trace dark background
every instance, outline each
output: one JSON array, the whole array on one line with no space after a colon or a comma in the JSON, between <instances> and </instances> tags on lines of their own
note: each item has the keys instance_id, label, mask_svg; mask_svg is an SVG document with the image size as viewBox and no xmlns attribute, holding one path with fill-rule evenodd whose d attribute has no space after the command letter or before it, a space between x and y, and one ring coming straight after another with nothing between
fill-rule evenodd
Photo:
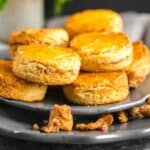
<instances>
[{"instance_id":1,"label":"dark background","mask_svg":"<svg viewBox=\"0 0 150 150\"><path fill-rule=\"evenodd\" d=\"M134 10L140 12L150 12L150 0L72 0L72 2L65 7L64 14L69 14L74 12L77 11L89 8L108 8L113 9L120 12L121 11ZM55 0L45 0L45 14L46 18L52 16L52 11L53 1Z\"/></svg>"}]
</instances>

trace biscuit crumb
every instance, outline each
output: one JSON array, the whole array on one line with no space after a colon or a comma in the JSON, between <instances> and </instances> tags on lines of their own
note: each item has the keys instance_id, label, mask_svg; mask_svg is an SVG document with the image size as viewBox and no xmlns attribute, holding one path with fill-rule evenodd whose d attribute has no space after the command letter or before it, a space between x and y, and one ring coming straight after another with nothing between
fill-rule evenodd
<instances>
[{"instance_id":1,"label":"biscuit crumb","mask_svg":"<svg viewBox=\"0 0 150 150\"><path fill-rule=\"evenodd\" d=\"M52 121L51 119L51 123L46 126L42 127L42 131L44 131L46 133L58 133L60 130L60 121L58 119L54 118Z\"/></svg>"},{"instance_id":2,"label":"biscuit crumb","mask_svg":"<svg viewBox=\"0 0 150 150\"><path fill-rule=\"evenodd\" d=\"M144 105L140 107L140 111L144 117L150 117L150 105L149 104L145 104L147 105Z\"/></svg>"},{"instance_id":3,"label":"biscuit crumb","mask_svg":"<svg viewBox=\"0 0 150 150\"><path fill-rule=\"evenodd\" d=\"M130 111L130 113L133 118L137 118L150 117L150 104L146 104L138 107L133 107Z\"/></svg>"},{"instance_id":4,"label":"biscuit crumb","mask_svg":"<svg viewBox=\"0 0 150 150\"><path fill-rule=\"evenodd\" d=\"M118 119L121 124L128 122L128 120L127 113L123 111L122 111L118 113Z\"/></svg>"},{"instance_id":5,"label":"biscuit crumb","mask_svg":"<svg viewBox=\"0 0 150 150\"><path fill-rule=\"evenodd\" d=\"M34 131L39 131L40 129L39 125L36 123L34 123L33 127L32 127Z\"/></svg>"},{"instance_id":6,"label":"biscuit crumb","mask_svg":"<svg viewBox=\"0 0 150 150\"><path fill-rule=\"evenodd\" d=\"M46 126L42 127L42 129L41 130L46 133L56 133L60 131L60 130L67 131L72 131L73 123L73 117L71 112L71 108L69 106L65 105L54 105L53 109L51 110L49 118L48 123Z\"/></svg>"},{"instance_id":7,"label":"biscuit crumb","mask_svg":"<svg viewBox=\"0 0 150 150\"><path fill-rule=\"evenodd\" d=\"M112 124L114 120L114 119L113 115L109 114L105 114L107 115L104 115L95 122L91 122L86 124L83 123L79 124L76 125L76 129L83 131L86 130L95 130L108 131L109 128Z\"/></svg>"},{"instance_id":8,"label":"biscuit crumb","mask_svg":"<svg viewBox=\"0 0 150 150\"><path fill-rule=\"evenodd\" d=\"M138 118L139 119L143 118L143 116L141 112L140 111L140 107L134 107L130 109L130 115L134 118Z\"/></svg>"}]
</instances>

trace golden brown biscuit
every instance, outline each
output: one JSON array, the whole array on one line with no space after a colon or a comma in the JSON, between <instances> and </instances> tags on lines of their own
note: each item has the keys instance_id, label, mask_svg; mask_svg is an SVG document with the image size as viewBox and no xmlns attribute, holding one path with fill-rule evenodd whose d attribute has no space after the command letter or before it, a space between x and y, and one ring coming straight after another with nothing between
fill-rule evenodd
<instances>
[{"instance_id":1,"label":"golden brown biscuit","mask_svg":"<svg viewBox=\"0 0 150 150\"><path fill-rule=\"evenodd\" d=\"M56 47L52 46L40 45L42 46L36 45L32 45L28 46L20 46L16 52L16 55L13 62L13 71L15 75L19 77L36 83L40 83L46 85L60 85L69 84L73 82L77 77L80 69L80 64L81 64L79 55L75 52L68 48Z\"/></svg>"},{"instance_id":2,"label":"golden brown biscuit","mask_svg":"<svg viewBox=\"0 0 150 150\"><path fill-rule=\"evenodd\" d=\"M81 59L81 69L85 71L95 72L108 71L112 71L123 70L129 66L132 62L133 58L132 54L133 52L132 47L132 43L128 37L123 33L106 33L94 32L90 32L88 33L84 33L77 36L73 38L70 45L72 49L73 49L80 55Z\"/></svg>"},{"instance_id":3,"label":"golden brown biscuit","mask_svg":"<svg viewBox=\"0 0 150 150\"><path fill-rule=\"evenodd\" d=\"M48 28L46 29L25 29L21 31L13 32L12 32L10 36L10 40L9 44L10 44L9 54L12 56L16 55L15 54L15 52L18 46L35 44L36 45L48 45L57 46L66 47L68 46L69 38L68 34L64 29L60 28Z\"/></svg>"},{"instance_id":4,"label":"golden brown biscuit","mask_svg":"<svg viewBox=\"0 0 150 150\"><path fill-rule=\"evenodd\" d=\"M68 100L74 103L84 105L94 105L111 103L124 100L127 96L129 92L128 87L128 82L126 73L122 72L110 72L108 73L81 73L78 77L71 85L67 85L63 87L64 94Z\"/></svg>"},{"instance_id":5,"label":"golden brown biscuit","mask_svg":"<svg viewBox=\"0 0 150 150\"><path fill-rule=\"evenodd\" d=\"M132 87L136 87L143 82L146 77L150 72L150 52L147 46L143 43L141 41L133 43L133 54L134 58L133 62L129 68L128 73L129 86Z\"/></svg>"},{"instance_id":6,"label":"golden brown biscuit","mask_svg":"<svg viewBox=\"0 0 150 150\"><path fill-rule=\"evenodd\" d=\"M44 97L47 89L47 86L42 85L29 82L26 81L18 78L12 73L12 65L11 61L1 60L0 61L0 83L1 81L0 88L0 96L7 98L23 101L30 102L36 101L40 101L43 100Z\"/></svg>"},{"instance_id":7,"label":"golden brown biscuit","mask_svg":"<svg viewBox=\"0 0 150 150\"><path fill-rule=\"evenodd\" d=\"M117 32L121 32L123 27L122 28L123 24L121 16L117 13L111 10L105 9L97 9L93 10L87 10L80 12L74 14L68 17L67 21L65 23L65 28L68 32L70 36L71 37L72 37L78 34L85 32L102 31Z\"/></svg>"}]
</instances>

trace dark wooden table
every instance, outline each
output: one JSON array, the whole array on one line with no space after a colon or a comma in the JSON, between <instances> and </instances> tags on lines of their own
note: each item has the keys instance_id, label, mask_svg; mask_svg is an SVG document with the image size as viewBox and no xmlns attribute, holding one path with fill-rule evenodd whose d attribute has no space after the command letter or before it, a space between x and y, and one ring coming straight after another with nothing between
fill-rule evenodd
<instances>
[{"instance_id":1,"label":"dark wooden table","mask_svg":"<svg viewBox=\"0 0 150 150\"><path fill-rule=\"evenodd\" d=\"M26 141L14 139L6 137L0 136L0 150L150 150L150 141L149 143L150 137L148 137L144 139L133 140L120 142L114 143L105 144L87 145L71 145L53 144L48 144L33 142Z\"/></svg>"}]
</instances>

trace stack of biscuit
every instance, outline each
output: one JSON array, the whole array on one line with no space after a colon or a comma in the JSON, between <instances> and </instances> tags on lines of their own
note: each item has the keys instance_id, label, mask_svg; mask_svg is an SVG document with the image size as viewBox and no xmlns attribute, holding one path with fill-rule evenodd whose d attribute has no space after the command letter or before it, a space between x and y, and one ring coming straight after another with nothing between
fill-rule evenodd
<instances>
[{"instance_id":1,"label":"stack of biscuit","mask_svg":"<svg viewBox=\"0 0 150 150\"><path fill-rule=\"evenodd\" d=\"M123 22L121 16L117 13L111 10L103 9L99 9L95 10L87 10L73 14L66 20L64 28L34 29L26 29L22 31L13 32L10 37L10 43L9 54L13 57L13 61L0 61L0 65L4 68L7 63L9 69L1 69L0 72L1 79L0 92L0 96L12 99L21 100L30 102L43 100L46 92L47 86L62 86L65 97L72 103L83 105L91 105L106 104L121 101L125 99L128 96L130 87L135 88L141 84L150 72L150 53L148 47L141 42L137 42L133 43L125 33L123 33ZM5 73L10 73L8 79L3 78Z\"/></svg>"},{"instance_id":2,"label":"stack of biscuit","mask_svg":"<svg viewBox=\"0 0 150 150\"><path fill-rule=\"evenodd\" d=\"M0 63L1 68L0 71L0 77L1 81L0 90L0 96L7 98L12 99L29 102L42 101L46 93L47 87L48 86L61 85L70 84L77 78L80 68L81 63L79 55L70 48L66 47L68 46L69 38L68 33L64 29L60 28L52 28L50 29L26 29L22 31L18 31L11 34L10 39L10 43L9 54L13 57L13 61L7 60L1 60Z\"/></svg>"},{"instance_id":3,"label":"stack of biscuit","mask_svg":"<svg viewBox=\"0 0 150 150\"><path fill-rule=\"evenodd\" d=\"M150 72L150 53L148 47L141 42L137 42L133 43L123 31L123 22L121 16L115 12L111 10L106 10L100 9L98 10L87 10L71 15L65 23L65 28L69 34L72 39L70 43L70 47L76 51L80 55L81 59L81 72L76 80L71 85L67 85L63 87L64 94L71 102L76 103L82 105L91 105L104 104L111 103L124 100L128 96L130 87L135 88L141 84Z\"/></svg>"}]
</instances>

